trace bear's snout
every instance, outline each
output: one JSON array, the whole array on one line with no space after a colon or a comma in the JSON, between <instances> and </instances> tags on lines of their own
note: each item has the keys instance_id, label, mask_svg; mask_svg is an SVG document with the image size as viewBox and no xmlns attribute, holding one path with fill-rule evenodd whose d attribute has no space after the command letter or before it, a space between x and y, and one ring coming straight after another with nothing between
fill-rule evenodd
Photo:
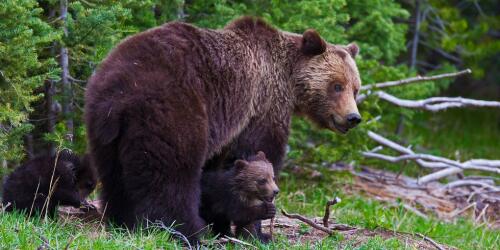
<instances>
[{"instance_id":1,"label":"bear's snout","mask_svg":"<svg viewBox=\"0 0 500 250\"><path fill-rule=\"evenodd\" d=\"M346 118L347 124L349 128L353 128L359 124L362 120L361 116L357 113L351 113L346 116Z\"/></svg>"}]
</instances>

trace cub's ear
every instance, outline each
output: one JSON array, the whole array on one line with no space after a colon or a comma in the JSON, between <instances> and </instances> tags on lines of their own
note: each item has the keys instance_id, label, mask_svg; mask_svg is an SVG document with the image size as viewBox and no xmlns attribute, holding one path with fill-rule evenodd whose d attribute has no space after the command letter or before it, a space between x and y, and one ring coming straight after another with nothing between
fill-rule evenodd
<instances>
[{"instance_id":1,"label":"cub's ear","mask_svg":"<svg viewBox=\"0 0 500 250\"><path fill-rule=\"evenodd\" d=\"M357 44L355 43L349 43L351 44L347 45L346 50L348 51L352 58L354 58L358 55L359 51L359 48Z\"/></svg>"},{"instance_id":2,"label":"cub's ear","mask_svg":"<svg viewBox=\"0 0 500 250\"><path fill-rule=\"evenodd\" d=\"M265 153L262 151L258 151L255 157L256 160L267 161L267 159Z\"/></svg>"},{"instance_id":3,"label":"cub's ear","mask_svg":"<svg viewBox=\"0 0 500 250\"><path fill-rule=\"evenodd\" d=\"M235 162L235 166L237 170L241 170L247 167L250 164L247 161L243 160L236 160Z\"/></svg>"},{"instance_id":4,"label":"cub's ear","mask_svg":"<svg viewBox=\"0 0 500 250\"><path fill-rule=\"evenodd\" d=\"M304 54L312 56L322 54L326 49L326 44L325 42L316 31L312 29L307 29L303 34L302 42L301 46L301 50Z\"/></svg>"}]
</instances>

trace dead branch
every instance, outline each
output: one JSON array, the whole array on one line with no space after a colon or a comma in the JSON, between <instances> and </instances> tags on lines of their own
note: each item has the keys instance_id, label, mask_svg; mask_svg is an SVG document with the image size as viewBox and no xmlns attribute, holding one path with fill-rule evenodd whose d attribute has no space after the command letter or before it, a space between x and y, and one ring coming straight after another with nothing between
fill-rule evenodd
<instances>
[{"instance_id":1,"label":"dead branch","mask_svg":"<svg viewBox=\"0 0 500 250\"><path fill-rule=\"evenodd\" d=\"M289 218L296 219L297 219L316 229L324 232L331 235L332 233L333 235L334 231L328 228L317 224L313 221L301 215L297 214L288 214L283 208L281 211L283 215Z\"/></svg>"},{"instance_id":2,"label":"dead branch","mask_svg":"<svg viewBox=\"0 0 500 250\"><path fill-rule=\"evenodd\" d=\"M463 166L462 168L450 167L427 175L420 178L419 179L419 183L423 184L426 183L433 181L438 180L445 177L463 172L464 169L476 170L492 172L495 173L500 174L500 169L496 168L492 168L477 166L471 165L466 163L462 164Z\"/></svg>"},{"instance_id":3,"label":"dead branch","mask_svg":"<svg viewBox=\"0 0 500 250\"><path fill-rule=\"evenodd\" d=\"M274 226L275 222L274 224L275 217L274 217L270 219L269 231L271 239L274 239Z\"/></svg>"},{"instance_id":4,"label":"dead branch","mask_svg":"<svg viewBox=\"0 0 500 250\"><path fill-rule=\"evenodd\" d=\"M341 199L337 197L336 198L327 202L325 208L325 213L323 219L323 223L324 227L329 228L328 221L330 217L330 206L332 206L342 201L341 200Z\"/></svg>"},{"instance_id":5,"label":"dead branch","mask_svg":"<svg viewBox=\"0 0 500 250\"><path fill-rule=\"evenodd\" d=\"M432 97L427 99L419 100L411 100L401 99L387 93L383 91L377 91L373 93L381 99L389 102L395 105L406 108L419 109L427 110L433 112L445 110L449 108L477 107L489 107L500 108L500 102L496 101L488 101L471 99L459 97Z\"/></svg>"},{"instance_id":6,"label":"dead branch","mask_svg":"<svg viewBox=\"0 0 500 250\"><path fill-rule=\"evenodd\" d=\"M221 239L226 239L226 240L235 244L239 244L244 246L249 247L256 249L258 249L257 247L251 244L241 240L231 237L227 236L225 236Z\"/></svg>"},{"instance_id":7,"label":"dead branch","mask_svg":"<svg viewBox=\"0 0 500 250\"><path fill-rule=\"evenodd\" d=\"M392 162L398 162L406 160L413 160L422 167L429 168L439 168L440 170L422 177L418 181L419 184L423 184L443 178L452 175L463 172L465 170L475 170L491 172L498 174L500 174L500 160L473 159L462 163L442 157L425 154L417 154L412 150L402 146L382 136L371 131L368 131L368 136L375 141L382 145L392 149L403 155L397 156L393 156L376 153L372 151L366 152L362 152L363 156L370 158L374 158Z\"/></svg>"},{"instance_id":8,"label":"dead branch","mask_svg":"<svg viewBox=\"0 0 500 250\"><path fill-rule=\"evenodd\" d=\"M375 153L369 152L362 152L362 155L368 158L375 158L395 163L398 162L406 160L419 160L417 159L425 160L434 161L443 163L448 164L457 168L462 169L463 167L460 163L444 158L426 154L412 154L397 156L392 156Z\"/></svg>"},{"instance_id":9,"label":"dead branch","mask_svg":"<svg viewBox=\"0 0 500 250\"><path fill-rule=\"evenodd\" d=\"M457 77L465 74L469 74L472 72L470 69L466 69L458 72L448 73L431 76L418 76L400 80L378 83L367 85L362 86L360 90L367 90L375 88L384 88L402 85L405 85L411 83L436 80L446 78Z\"/></svg>"},{"instance_id":10,"label":"dead branch","mask_svg":"<svg viewBox=\"0 0 500 250\"><path fill-rule=\"evenodd\" d=\"M421 237L425 240L432 244L434 246L439 250L444 250L444 248L440 246L440 245L430 238L420 233L416 233L417 235Z\"/></svg>"},{"instance_id":11,"label":"dead branch","mask_svg":"<svg viewBox=\"0 0 500 250\"><path fill-rule=\"evenodd\" d=\"M453 182L452 182L445 185L444 188L453 188L463 186L479 186L490 189L490 190L495 191L495 192L500 191L500 188L494 186L489 184L482 181L474 180L458 180Z\"/></svg>"},{"instance_id":12,"label":"dead branch","mask_svg":"<svg viewBox=\"0 0 500 250\"><path fill-rule=\"evenodd\" d=\"M409 148L404 147L398 144L387 139L386 138L371 131L369 131L368 134L369 137L380 144L390 148L400 153L405 154L414 154L414 152ZM422 167L431 168L441 168L448 167L448 165L438 162L430 162L419 159L417 159L416 162L418 164Z\"/></svg>"}]
</instances>

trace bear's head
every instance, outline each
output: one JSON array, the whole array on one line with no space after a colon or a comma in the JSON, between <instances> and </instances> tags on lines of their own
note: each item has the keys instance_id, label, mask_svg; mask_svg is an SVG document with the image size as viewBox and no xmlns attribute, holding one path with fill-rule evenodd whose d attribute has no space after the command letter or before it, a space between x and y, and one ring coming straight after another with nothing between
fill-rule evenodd
<instances>
[{"instance_id":1,"label":"bear's head","mask_svg":"<svg viewBox=\"0 0 500 250\"><path fill-rule=\"evenodd\" d=\"M62 150L58 157L58 168L56 168L60 175L60 184L55 188L60 188L64 192L68 192L80 197L82 200L90 194L95 188L97 181L97 174L90 162L88 154L80 158L80 157L71 151L67 150Z\"/></svg>"},{"instance_id":2,"label":"bear's head","mask_svg":"<svg viewBox=\"0 0 500 250\"><path fill-rule=\"evenodd\" d=\"M235 167L236 175L234 179L233 191L239 195L241 199L253 203L257 201L266 201L271 202L278 193L279 189L276 184L275 181L274 173L272 164L268 161L264 153L260 151L255 155L250 157L246 160L235 160Z\"/></svg>"},{"instance_id":3,"label":"bear's head","mask_svg":"<svg viewBox=\"0 0 500 250\"><path fill-rule=\"evenodd\" d=\"M346 46L339 46L326 43L315 30L306 30L298 43L300 47L299 52L301 54L300 59L293 73L294 76L295 112L300 115L304 115L320 126L343 134L361 122L361 118L355 100L361 85L360 77L354 59L360 50L356 44L350 44Z\"/></svg>"}]
</instances>

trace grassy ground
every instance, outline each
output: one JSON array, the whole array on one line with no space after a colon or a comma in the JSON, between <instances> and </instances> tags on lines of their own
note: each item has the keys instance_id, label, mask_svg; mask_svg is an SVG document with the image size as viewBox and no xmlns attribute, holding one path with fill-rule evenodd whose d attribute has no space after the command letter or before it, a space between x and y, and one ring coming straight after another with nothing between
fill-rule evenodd
<instances>
[{"instance_id":1,"label":"grassy ground","mask_svg":"<svg viewBox=\"0 0 500 250\"><path fill-rule=\"evenodd\" d=\"M433 219L425 220L409 212L401 207L391 207L358 195L353 195L349 190L349 184L352 180L350 174L321 170L323 176L319 179L311 179L305 175L284 173L280 184L282 192L277 200L277 208L284 208L288 211L313 217L322 215L325 201L336 196L340 197L343 201L336 205L332 215L339 222L370 229L382 228L392 231L424 234L439 242L463 249L500 249L500 232L473 225L468 219L460 219L453 223L445 223ZM46 249L64 249L69 243L70 249L170 249L181 248L180 244L172 239L168 233L160 230L142 231L135 233L130 233L125 230L114 228L103 229L96 224L88 224L77 221L64 221L60 220L56 222L37 218L27 219L23 216L15 213L9 214L0 214L0 249L34 249L45 244ZM375 236L360 244L356 242L344 241L340 235L328 237L318 242L304 242L298 245L292 245L286 237L282 235L277 237L274 243L269 245L262 245L257 242L251 242L260 249L379 249L406 249L405 243L395 238L385 239ZM241 249L241 246L226 245L228 249ZM302 233L307 234L311 229L304 225ZM210 249L216 245L209 245Z\"/></svg>"},{"instance_id":2,"label":"grassy ground","mask_svg":"<svg viewBox=\"0 0 500 250\"><path fill-rule=\"evenodd\" d=\"M336 205L332 215L339 222L370 229L382 228L395 231L424 234L439 242L463 249L500 249L500 232L474 225L470 219L463 218L451 223L442 222L435 219L425 220L400 207L389 206L351 192L349 188L352 179L349 174L333 172L323 169L321 179L315 179L286 170L282 173L280 185L281 193L277 201L278 208L283 208L290 212L311 216L322 216L325 201L337 196L344 201ZM0 249L35 249L43 245L47 249L64 249L67 245L71 249L170 249L181 248L181 244L171 238L167 232L160 230L131 233L121 229L113 228L104 229L95 224L88 224L77 221L53 221L34 218L30 219L15 213L10 214L0 213ZM419 144L432 153L463 160L470 158L497 158L500 154L500 112L489 110L464 110L452 110L436 114L424 113L414 120L422 122L413 127L406 129L403 134L403 138L420 138ZM343 240L339 235L326 238L319 242L305 242L294 246L284 235L278 235L272 245L261 245L257 242L251 242L261 249L399 249L407 248L406 243L396 238L385 239L376 235L362 243ZM384 163L383 169L399 169L400 165L391 165ZM312 230L305 225L301 231L305 235ZM241 246L227 245L227 249L241 249ZM209 244L209 249L216 246Z\"/></svg>"}]
</instances>

